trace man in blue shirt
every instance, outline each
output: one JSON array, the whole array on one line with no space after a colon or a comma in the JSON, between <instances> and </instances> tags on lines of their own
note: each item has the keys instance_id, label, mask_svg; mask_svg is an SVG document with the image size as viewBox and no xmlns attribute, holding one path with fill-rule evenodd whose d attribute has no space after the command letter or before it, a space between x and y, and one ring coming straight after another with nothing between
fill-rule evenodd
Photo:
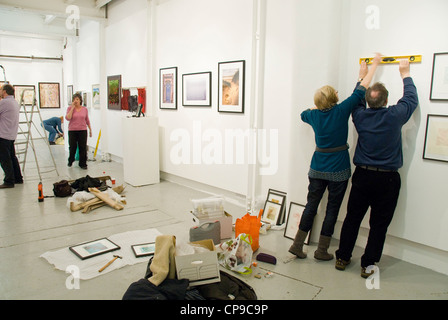
<instances>
[{"instance_id":1,"label":"man in blue shirt","mask_svg":"<svg viewBox=\"0 0 448 320\"><path fill-rule=\"evenodd\" d=\"M63 118L62 116L60 117L53 117L49 119L43 121L43 125L45 129L49 132L49 136L48 138L50 145L55 145L55 139L57 134L62 135L63 135L63 130L61 125L63 122Z\"/></svg>"},{"instance_id":2,"label":"man in blue shirt","mask_svg":"<svg viewBox=\"0 0 448 320\"><path fill-rule=\"evenodd\" d=\"M370 228L368 239L364 254L361 258L361 277L368 278L374 272L366 268L380 261L388 227L392 220L399 196L401 181L398 170L403 164L401 128L408 121L418 105L418 97L416 88L410 75L409 60L400 60L399 71L403 80L404 88L403 96L396 105L387 107L388 92L382 83L376 83L366 91L366 98L352 112L353 121L358 133L357 145L353 161L356 166L352 179L352 185L347 208L347 215L342 226L339 248L336 252L336 269L343 270L350 262L351 257L361 223L369 207L371 208L369 224ZM366 109L366 100L369 107Z\"/></svg>"}]
</instances>

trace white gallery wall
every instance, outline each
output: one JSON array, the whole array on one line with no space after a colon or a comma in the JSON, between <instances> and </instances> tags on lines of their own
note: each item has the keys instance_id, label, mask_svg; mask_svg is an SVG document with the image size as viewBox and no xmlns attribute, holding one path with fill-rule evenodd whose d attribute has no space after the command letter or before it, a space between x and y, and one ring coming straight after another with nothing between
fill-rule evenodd
<instances>
[{"instance_id":1,"label":"white gallery wall","mask_svg":"<svg viewBox=\"0 0 448 320\"><path fill-rule=\"evenodd\" d=\"M60 83L60 90L62 90L63 68L63 62L57 59L61 57L62 53L63 41L63 37L53 37L34 35L21 35L17 33L4 32L0 34L0 51L3 56L14 56L56 58L56 60L6 57L0 57L0 64L5 69L5 74L0 69L0 81L4 81L4 74L11 85L35 85L36 101L39 106L39 93L38 86L39 82L51 82ZM41 109L41 115L44 120L54 116L63 116L61 109ZM44 131L39 126L35 126L32 132L33 137L39 137L44 135ZM63 102L62 99L60 102L62 107Z\"/></svg>"},{"instance_id":2,"label":"white gallery wall","mask_svg":"<svg viewBox=\"0 0 448 320\"><path fill-rule=\"evenodd\" d=\"M107 110L105 83L107 76L122 74L122 87L147 86L147 112L159 119L160 147L160 169L164 174L215 188L241 199L247 196L259 210L269 188L286 191L289 201L305 204L308 184L307 172L315 145L312 128L300 121L300 112L313 105L313 96L316 89L327 84L334 86L342 99L350 95L358 78L359 58L373 56L378 51L385 55L401 55L422 54L422 63L410 65L420 98L420 106L403 129L404 166L401 170L402 188L396 214L388 232L385 253L444 273L448 271L448 207L444 200L448 175L448 163L422 159L427 114L448 115L448 102L429 101L433 56L434 52L448 52L448 21L444 16L448 9L446 0L415 1L355 0L321 0L317 1L295 0L230 0L225 3L215 0L116 0L108 4L108 21L91 23L81 21L80 38L70 38L64 53L64 86L73 80L81 90L91 90L91 84L101 83L101 109L90 111L94 131L103 130L99 148L119 160L123 156L122 143L138 143L138 141L122 141L121 118L128 116L128 112ZM220 113L217 109L218 62L245 60L245 109L243 114ZM187 107L182 105L182 74L208 71L212 73L212 107ZM241 164L235 158L229 162L222 161L226 153L226 133L243 133L251 131L268 138L258 140L258 150L266 155L255 166L247 161L251 150L245 135L241 135L245 162ZM159 68L178 67L178 110L159 110ZM374 80L384 82L390 91L389 103L394 104L402 95L402 85L397 65L381 65ZM317 239L326 205L324 197L313 230L313 240ZM347 204L348 189L334 234L338 239ZM350 119L350 155L354 154L357 136ZM368 218L365 218L358 243L364 246L368 232ZM183 161L178 161L179 150L186 153ZM88 145L95 146L95 133Z\"/></svg>"}]
</instances>

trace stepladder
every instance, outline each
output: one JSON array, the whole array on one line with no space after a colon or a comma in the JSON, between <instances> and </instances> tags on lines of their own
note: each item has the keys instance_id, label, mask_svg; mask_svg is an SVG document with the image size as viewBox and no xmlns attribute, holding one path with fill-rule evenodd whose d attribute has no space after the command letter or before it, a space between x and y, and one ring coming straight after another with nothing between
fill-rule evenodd
<instances>
[{"instance_id":1,"label":"stepladder","mask_svg":"<svg viewBox=\"0 0 448 320\"><path fill-rule=\"evenodd\" d=\"M59 175L54 157L49 143L47 134L43 124L43 121L40 109L36 103L36 95L34 89L26 89L21 92L19 105L20 109L19 125L17 138L15 142L16 155L17 155L22 172L24 175L29 151L31 150L33 154L39 180L42 181L42 174L54 171ZM36 139L44 139L46 147L37 149L35 143ZM42 166L42 158L39 157L39 154L44 152L50 154L50 161L47 156L46 158L44 166ZM41 169L46 168L45 171Z\"/></svg>"}]
</instances>

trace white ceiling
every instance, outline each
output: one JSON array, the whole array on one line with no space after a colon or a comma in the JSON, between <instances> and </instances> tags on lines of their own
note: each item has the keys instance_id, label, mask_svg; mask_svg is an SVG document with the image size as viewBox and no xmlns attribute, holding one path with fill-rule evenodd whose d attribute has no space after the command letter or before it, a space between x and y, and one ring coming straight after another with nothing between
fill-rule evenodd
<instances>
[{"instance_id":1,"label":"white ceiling","mask_svg":"<svg viewBox=\"0 0 448 320\"><path fill-rule=\"evenodd\" d=\"M76 34L76 30L67 26L73 23L73 19L79 16L79 21L88 20L93 20L100 21L106 19L106 12L105 5L113 0L16 0L0 0L0 31L4 33L24 33L60 36L72 36Z\"/></svg>"}]
</instances>

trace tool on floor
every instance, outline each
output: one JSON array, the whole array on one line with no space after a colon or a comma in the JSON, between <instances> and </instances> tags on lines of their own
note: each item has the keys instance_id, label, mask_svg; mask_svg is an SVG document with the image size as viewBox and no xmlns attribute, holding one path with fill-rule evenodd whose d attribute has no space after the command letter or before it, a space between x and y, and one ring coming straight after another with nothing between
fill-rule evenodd
<instances>
[{"instance_id":1,"label":"tool on floor","mask_svg":"<svg viewBox=\"0 0 448 320\"><path fill-rule=\"evenodd\" d=\"M38 202L42 202L44 201L43 188L42 182L39 182L38 187Z\"/></svg>"},{"instance_id":2,"label":"tool on floor","mask_svg":"<svg viewBox=\"0 0 448 320\"><path fill-rule=\"evenodd\" d=\"M422 55L409 55L407 56L394 56L382 57L381 65L382 64L399 63L399 61L404 59L408 59L410 63L421 62L422 60ZM372 64L373 58L360 58L360 64L363 60L364 61L368 64Z\"/></svg>"},{"instance_id":3,"label":"tool on floor","mask_svg":"<svg viewBox=\"0 0 448 320\"><path fill-rule=\"evenodd\" d=\"M117 259L119 258L122 259L122 257L117 255L114 255L114 258L105 265L100 269L99 268L98 272L102 272L103 271L109 266Z\"/></svg>"},{"instance_id":4,"label":"tool on floor","mask_svg":"<svg viewBox=\"0 0 448 320\"><path fill-rule=\"evenodd\" d=\"M268 263L273 264L275 265L277 261L276 257L273 256L265 253L259 253L256 258L257 261L262 261Z\"/></svg>"}]
</instances>

